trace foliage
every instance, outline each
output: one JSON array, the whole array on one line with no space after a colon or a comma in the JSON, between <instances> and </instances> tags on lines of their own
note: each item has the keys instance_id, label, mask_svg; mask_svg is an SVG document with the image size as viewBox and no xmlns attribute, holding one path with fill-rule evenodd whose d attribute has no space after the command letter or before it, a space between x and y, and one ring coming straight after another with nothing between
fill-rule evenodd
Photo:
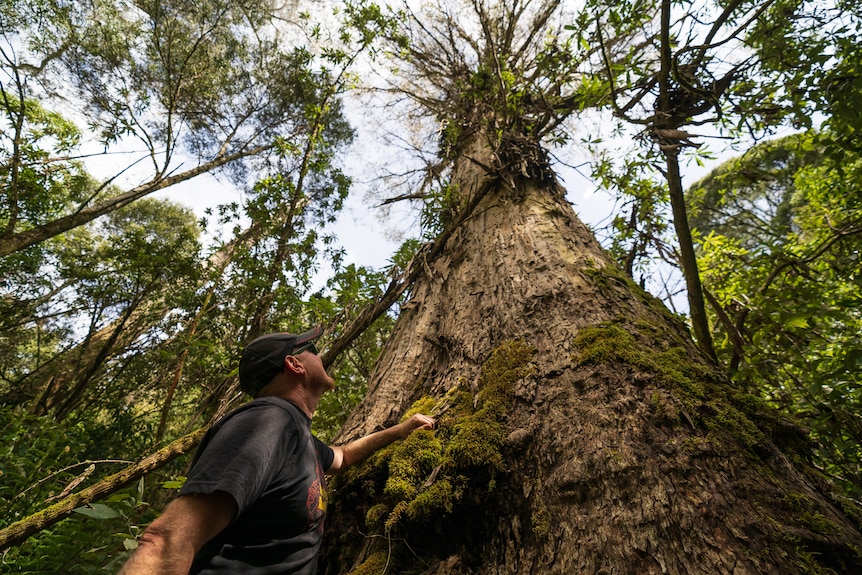
<instances>
[{"instance_id":1,"label":"foliage","mask_svg":"<svg viewBox=\"0 0 862 575\"><path fill-rule=\"evenodd\" d=\"M385 314L379 318L354 341L350 348L340 355L328 371L336 381L336 388L322 397L313 421L313 428L318 437L325 441L332 439L346 419L352 409L364 397L369 377L382 347L388 338L394 323L393 315ZM313 322L328 323L335 334L364 306L377 301L383 293L387 279L387 274L351 264L340 270L327 282L326 290L313 295L310 300Z\"/></svg>"},{"instance_id":2,"label":"foliage","mask_svg":"<svg viewBox=\"0 0 862 575\"><path fill-rule=\"evenodd\" d=\"M448 183L454 170L466 164L478 133L493 155L492 173L512 183L523 176L552 184L549 148L572 140L564 121L590 106L614 106L611 96L632 95L647 117L656 110L656 6L645 2L592 3L578 16L556 0L527 4L474 2L462 10L439 3L390 11L363 0L343 7L351 23L335 41L306 13L299 13L299 36L287 34L273 2L209 0L197 3L28 1L0 3L2 142L0 221L5 256L0 264L0 393L11 420L2 437L10 449L0 490L24 514L40 509L48 493L72 484L100 457L135 458L159 443L203 424L237 403L236 364L242 342L270 330L296 331L322 323L334 339L366 304L375 301L420 247L409 241L383 272L344 264L335 238L320 231L335 220L351 184L339 166L340 152L353 136L338 99L353 79L346 70L360 49L393 56L397 91L415 105L406 112L424 134L430 158L412 180L423 203L422 230L428 240L454 222L469 198ZM834 88L856 87L858 46L849 41L857 21L824 28L830 34L805 49L805 37L778 17L805 4L775 1L768 3L749 43L765 61L793 44L789 59L758 67L724 59L718 41L702 44L699 24L715 13L679 2L674 27L676 54L669 85L677 98L674 119L704 121L699 114L732 117L762 133L778 120L821 110L852 139L858 109L831 89L812 105L798 94L816 95L811 73L814 60ZM829 400L831 412L819 412L823 460L847 473L850 450L844 401L859 387L847 370L859 363L856 316L839 313L843 304L856 303L857 271L839 256L814 266L815 247L856 249L833 218L849 205L830 190L855 193L833 168L818 173L811 165L803 212L790 202L789 228L776 227L789 272L782 287L801 293L805 274L819 274L835 306L812 290L803 319L780 316L788 310L766 297L747 313L760 322L749 342L757 347L740 366L752 382L814 326L825 343L804 351L820 375L833 376L834 385L813 400L782 386L769 396L778 404L803 406L806 417ZM441 414L438 432L419 432L368 463L354 485L374 485L381 504L363 510L369 526L386 531L421 521L445 521L481 500L505 471L501 454L512 384L529 373L529 347L513 343L500 349L485 365L476 400L457 388L435 409ZM165 496L151 480L142 489L116 494L103 508L68 520L6 556L9 569L84 572L112 567ZM665 138L653 130L642 141L658 144L617 170L610 160L595 168L596 177L631 193L614 223L620 235L614 251L633 274L657 244L663 258L674 259L663 210L668 194L655 165ZM386 313L330 367L340 387L321 402L314 432L329 439L360 396L394 320ZM197 226L186 209L141 197L207 171L224 173L239 194L237 200L216 208ZM725 305L762 275L733 279L733 273L765 265L772 248L756 260L758 237L746 244L715 233L702 254L725 274L715 294ZM124 150L132 142L134 155L102 182L90 177L76 155ZM720 107L709 83L724 83L730 70L757 72L770 79L754 99L751 82L727 85L729 101ZM682 387L694 380L670 353L642 362ZM731 2L730 31L740 32L755 4ZM744 424L736 412L722 411L710 425ZM208 253L199 244L199 227L218 235ZM362 572L387 566L380 554L372 554ZM775 83L794 74L796 90L775 89ZM832 137L823 149L844 150L848 144ZM858 181L856 160L841 164ZM777 98L793 112L773 112ZM792 363L794 377L803 378L800 361ZM533 529L547 529L538 510ZM104 473L99 463L84 482ZM799 250L785 239L798 233ZM128 169L140 186L121 176ZM163 479L182 474L176 466ZM591 73L601 63L607 74ZM684 74L694 64L696 79Z\"/></svg>"},{"instance_id":3,"label":"foliage","mask_svg":"<svg viewBox=\"0 0 862 575\"><path fill-rule=\"evenodd\" d=\"M57 160L80 145L82 133L74 123L56 112L45 109L38 101L31 99L20 99L4 91L3 103L5 124L0 140L4 156L8 158L0 167L0 176L8 185L0 210L0 224L5 235L19 227L31 227L46 219L64 213L70 206L82 201L95 191L95 186L84 170L80 160Z\"/></svg>"},{"instance_id":4,"label":"foliage","mask_svg":"<svg viewBox=\"0 0 862 575\"><path fill-rule=\"evenodd\" d=\"M8 279L2 304L11 310L3 324L4 352L9 359L2 377L3 390L8 400L20 402L34 399L40 386L49 378L66 368L57 360L64 352L61 340L84 329L85 341L113 322L120 321L130 327L129 315L166 297L164 286L173 282L173 301L197 281L199 252L197 223L189 210L164 201L143 200L110 215L104 222L80 228L45 246L44 254L51 257L41 270L43 280L50 279L41 286L34 285L24 276L15 274ZM61 390L45 404L65 416L81 398L74 395L75 385L70 383L69 388ZM32 353L22 354L23 349L29 349Z\"/></svg>"},{"instance_id":5,"label":"foliage","mask_svg":"<svg viewBox=\"0 0 862 575\"><path fill-rule=\"evenodd\" d=\"M862 319L859 315L862 271L859 257L862 235L862 161L847 149L840 164L823 151L833 144L830 133L800 135L762 144L741 157L725 163L688 192L697 231L705 284L715 299L715 309L726 318L715 322L719 356L732 367L738 383L760 393L784 411L798 416L818 443L818 463L856 497L862 492L862 429L859 418L862 381L859 377L862 358Z\"/></svg>"},{"instance_id":6,"label":"foliage","mask_svg":"<svg viewBox=\"0 0 862 575\"><path fill-rule=\"evenodd\" d=\"M653 150L632 150L620 161L617 153L599 149L602 142L598 139L590 142L594 152L590 175L604 189L626 191L620 197L608 231L609 236L606 241L608 251L631 278L639 278L644 286L651 280L650 289L661 289L654 284L652 258L662 261L677 261L678 257L666 213L669 197L666 184L661 181L661 172L655 167L657 160Z\"/></svg>"},{"instance_id":7,"label":"foliage","mask_svg":"<svg viewBox=\"0 0 862 575\"><path fill-rule=\"evenodd\" d=\"M860 145L859 122L862 117L858 99L850 95L862 89L862 76L859 69L860 56L859 35L862 30L862 13L857 3L842 0L826 3L795 0L774 1L752 30L750 41L762 61L763 71L761 78L769 78L768 82L752 82L739 88L753 96L773 116L788 116L795 127L812 128L819 113L825 117L824 125L833 135L829 151L840 155L843 148L859 153ZM746 118L747 125L752 126L754 118ZM741 110L749 117L747 106Z\"/></svg>"},{"instance_id":8,"label":"foliage","mask_svg":"<svg viewBox=\"0 0 862 575\"><path fill-rule=\"evenodd\" d=\"M5 510L0 526L5 526L30 514L76 489L81 483L97 480L125 465L128 461L99 459L106 449L123 450L122 443L133 436L114 433L112 437L95 433L84 422L62 425L47 417L30 416L15 408L1 407L0 412L0 438L4 447L0 463L0 498ZM89 573L102 569L124 555L129 546L141 523L151 519L151 512L143 501L143 482L133 488L114 494L104 503L88 508L36 536L26 544L8 551L4 557L4 572L44 572ZM128 452L134 454L136 448L132 445Z\"/></svg>"},{"instance_id":9,"label":"foliage","mask_svg":"<svg viewBox=\"0 0 862 575\"><path fill-rule=\"evenodd\" d=\"M205 173L228 169L236 182L247 183L252 169L259 170L268 163L266 156L281 140L301 149L304 138L318 136L307 121L332 106L330 86L338 83L307 48L284 40L283 33L275 24L277 7L268 2L209 0L205 2L171 4L143 0L131 6L116 2L17 2L3 14L17 26L3 26L2 91L3 148L8 152L9 195L3 197L2 208L7 214L0 254L8 254L39 243L141 197ZM35 154L28 146L50 121L53 131L46 135L57 139L63 154L40 157L41 171L75 165L70 155L90 153L77 145L84 141L70 121L56 122L53 113L35 114L31 101L49 109L63 109L66 117L87 121L86 144L101 144L104 156L116 147L132 148L132 160L112 173L111 180L130 170L137 185L121 193L112 193L104 183L50 210L28 208L47 202L28 187L29 162ZM29 210L29 218L15 217Z\"/></svg>"}]
</instances>

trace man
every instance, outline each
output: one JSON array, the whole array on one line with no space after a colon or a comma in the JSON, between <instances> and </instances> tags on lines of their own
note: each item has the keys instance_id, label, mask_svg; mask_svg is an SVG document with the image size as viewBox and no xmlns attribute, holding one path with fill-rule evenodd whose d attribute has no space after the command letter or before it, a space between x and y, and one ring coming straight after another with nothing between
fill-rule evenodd
<instances>
[{"instance_id":1,"label":"man","mask_svg":"<svg viewBox=\"0 0 862 575\"><path fill-rule=\"evenodd\" d=\"M239 573L246 575L291 574L313 575L316 571L327 500L324 472L337 473L417 429L434 429L434 419L419 414L401 423L344 445L328 447L310 433L311 418L322 394L334 388L334 380L326 373L313 342L323 331L316 328L301 334L275 333L256 338L243 351L239 369L240 385L254 400L226 415L209 430L197 451L187 480L179 495L143 533L138 548L120 571L120 575L169 575Z\"/></svg>"}]
</instances>

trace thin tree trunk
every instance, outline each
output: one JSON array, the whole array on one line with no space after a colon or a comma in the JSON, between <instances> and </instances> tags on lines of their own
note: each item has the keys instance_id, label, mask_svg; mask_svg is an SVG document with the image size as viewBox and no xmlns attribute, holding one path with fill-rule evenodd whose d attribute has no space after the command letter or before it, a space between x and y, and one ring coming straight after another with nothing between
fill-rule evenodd
<instances>
[{"instance_id":1,"label":"thin tree trunk","mask_svg":"<svg viewBox=\"0 0 862 575\"><path fill-rule=\"evenodd\" d=\"M198 326L203 315L208 309L214 288L209 288L203 302L191 323L184 336L185 345L176 363L176 366L161 409L159 424L153 441L153 445L161 444L167 425L168 416L172 405L173 398L181 380L186 360L188 356L189 348L194 338Z\"/></svg>"},{"instance_id":2,"label":"thin tree trunk","mask_svg":"<svg viewBox=\"0 0 862 575\"><path fill-rule=\"evenodd\" d=\"M705 307L701 282L685 205L683 189L678 160L679 150L682 144L676 142L662 147L667 167L666 179L668 183L674 226L681 253L680 263L686 283L690 318L695 338L701 351L713 362L717 362ZM675 110L671 100L672 52L673 48L671 34L671 0L662 0L660 43L661 47L659 79L659 94L656 104L655 131L679 128L679 111Z\"/></svg>"},{"instance_id":3,"label":"thin tree trunk","mask_svg":"<svg viewBox=\"0 0 862 575\"><path fill-rule=\"evenodd\" d=\"M681 177L679 169L678 149L664 151L667 162L667 178L673 216L674 227L680 247L680 260L686 284L692 329L699 348L710 360L717 363L706 310L702 286L691 231L688 220Z\"/></svg>"},{"instance_id":4,"label":"thin tree trunk","mask_svg":"<svg viewBox=\"0 0 862 575\"><path fill-rule=\"evenodd\" d=\"M65 361L63 361L59 371L53 375L43 387L38 397L31 404L29 410L31 414L42 416L52 412L58 421L64 419L79 402L86 387L100 367L110 358L120 335L133 330L127 330L129 320L139 314L138 310L141 302L131 302L120 318L110 324L110 331L101 330L88 336L81 345L76 347L72 353L67 352ZM102 333L106 336L94 344L93 336Z\"/></svg>"}]
</instances>

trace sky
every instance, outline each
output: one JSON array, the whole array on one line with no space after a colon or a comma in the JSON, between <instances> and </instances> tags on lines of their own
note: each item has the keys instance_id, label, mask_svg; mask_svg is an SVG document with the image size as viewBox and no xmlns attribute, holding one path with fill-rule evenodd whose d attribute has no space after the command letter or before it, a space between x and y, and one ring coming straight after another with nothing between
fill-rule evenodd
<instances>
[{"instance_id":1,"label":"sky","mask_svg":"<svg viewBox=\"0 0 862 575\"><path fill-rule=\"evenodd\" d=\"M388 184L379 178L381 172L395 171L411 162L396 120L378 116L381 112L364 107L361 100L356 99L345 108L356 131L356 138L343 157L345 171L352 177L354 183L349 197L336 222L325 231L337 236L337 242L344 250L344 262L379 269L389 265L392 255L406 238L417 236L419 229L417 209L404 202L387 207L379 207L381 199L403 193L403 189L390 192L384 187ZM596 135L602 131L603 121L597 118L584 117L573 130L573 142L566 147L553 151L564 163L556 164L557 174L567 193L567 198L582 221L596 231L607 224L615 207L610 192L601 189L589 178L588 154L576 141L585 134ZM156 198L166 198L191 208L198 217L204 217L207 209L229 202L242 201L242 192L233 185L208 173L150 196ZM106 178L114 176L118 165L126 166L130 161L121 154L95 155L87 165L96 177ZM704 167L683 163L683 183L687 186L705 175L731 153L725 151ZM143 169L140 175L131 170L123 175L124 184L132 187L151 175ZM230 229L209 228L206 239L229 239ZM619 138L608 143L622 152L632 144L630 139ZM321 285L328 278L328 269L321 270L316 284ZM119 147L133 157L134 144L127 144ZM685 302L676 300L676 308L686 310Z\"/></svg>"},{"instance_id":2,"label":"sky","mask_svg":"<svg viewBox=\"0 0 862 575\"><path fill-rule=\"evenodd\" d=\"M347 94L346 112L356 130L356 139L344 157L345 171L354 179L351 194L336 223L326 231L336 236L345 253L344 262L380 269L388 264L392 255L404 239L418 235L418 213L405 202L386 208L379 207L381 199L404 193L404 188L389 193L379 175L387 170L398 171L399 164L408 165L411 159L399 139L410 138L411 127L400 124L398 118L386 117L386 112L368 105L367 100ZM570 201L581 220L596 231L608 224L614 208L614 199L609 191L602 190L589 178L588 153L579 147L578 140L588 134L593 137L610 131L611 122L599 118L586 116L571 123L572 141L567 147L553 151L564 163L556 165L557 173ZM242 201L242 192L230 184L206 174L152 195L157 198L167 198L192 208L198 217L204 217L206 210L228 202ZM123 155L95 156L87 165L95 176L105 178L113 176L118 167L129 163ZM704 167L683 164L683 182L687 187L729 156L726 152ZM131 187L150 177L149 173L136 176L133 170L123 176L125 186ZM610 146L618 148L621 154L632 145L631 138L612 139L606 134ZM230 230L209 229L209 239L225 239ZM134 145L130 144L127 149L133 151Z\"/></svg>"}]
</instances>

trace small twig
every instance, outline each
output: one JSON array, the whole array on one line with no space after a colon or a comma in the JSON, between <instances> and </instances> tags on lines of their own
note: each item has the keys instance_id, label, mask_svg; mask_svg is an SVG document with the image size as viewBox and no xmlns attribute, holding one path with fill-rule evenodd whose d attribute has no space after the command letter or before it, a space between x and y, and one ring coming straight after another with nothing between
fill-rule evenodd
<instances>
[{"instance_id":1,"label":"small twig","mask_svg":"<svg viewBox=\"0 0 862 575\"><path fill-rule=\"evenodd\" d=\"M60 474L80 466L87 465L93 466L97 464L108 463L128 465L132 464L133 462L125 460L87 460L66 467L56 471L34 483L34 484L18 494L12 499L13 502L22 497L31 490L48 481ZM67 487L64 493L72 490ZM89 474L86 470L82 475ZM52 500L50 499L45 502Z\"/></svg>"},{"instance_id":2,"label":"small twig","mask_svg":"<svg viewBox=\"0 0 862 575\"><path fill-rule=\"evenodd\" d=\"M61 499L73 491L73 490L90 476L96 468L96 464L91 464L79 475L72 480L63 490L60 494L47 498L43 503L49 503L58 499Z\"/></svg>"}]
</instances>

